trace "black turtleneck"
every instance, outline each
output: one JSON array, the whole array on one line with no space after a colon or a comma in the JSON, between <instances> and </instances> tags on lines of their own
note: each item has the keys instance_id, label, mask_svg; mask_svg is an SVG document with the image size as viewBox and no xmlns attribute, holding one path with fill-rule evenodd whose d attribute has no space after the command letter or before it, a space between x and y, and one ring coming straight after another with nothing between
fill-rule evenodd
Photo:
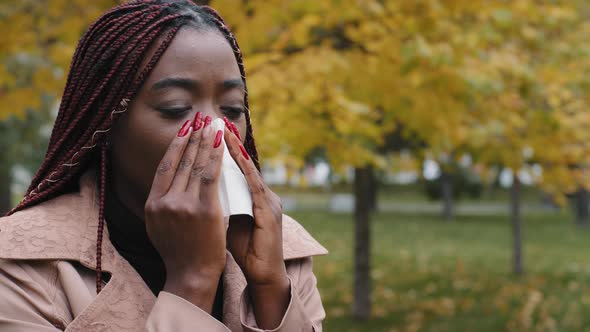
<instances>
[{"instance_id":1,"label":"black turtleneck","mask_svg":"<svg viewBox=\"0 0 590 332\"><path fill-rule=\"evenodd\" d=\"M130 211L117 197L115 193L111 191L107 191L105 199L105 220L108 228L110 240L120 255L129 262L142 278L147 285L156 296L163 289L166 278L166 273L165 266L161 257L149 239L146 230L144 222ZM223 289L221 280L220 280L213 309L213 316L220 320L222 315L222 293Z\"/></svg>"}]
</instances>

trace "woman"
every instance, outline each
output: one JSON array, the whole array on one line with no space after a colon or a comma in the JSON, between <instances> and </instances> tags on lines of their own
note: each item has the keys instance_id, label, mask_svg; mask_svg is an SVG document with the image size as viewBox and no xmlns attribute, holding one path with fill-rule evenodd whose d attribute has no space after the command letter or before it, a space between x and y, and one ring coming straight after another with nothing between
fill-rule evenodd
<instances>
[{"instance_id":1,"label":"woman","mask_svg":"<svg viewBox=\"0 0 590 332\"><path fill-rule=\"evenodd\" d=\"M327 253L295 220L283 215L279 199L262 181L250 122L245 74L240 49L224 21L213 9L184 1L146 0L121 4L106 13L88 29L76 49L45 159L34 177L23 201L0 221L0 331L320 331L324 313L311 266L311 256ZM247 179L253 202L254 219L232 217L226 231L217 191L223 147L222 139ZM225 129L214 132L211 120L224 117Z\"/></svg>"}]
</instances>

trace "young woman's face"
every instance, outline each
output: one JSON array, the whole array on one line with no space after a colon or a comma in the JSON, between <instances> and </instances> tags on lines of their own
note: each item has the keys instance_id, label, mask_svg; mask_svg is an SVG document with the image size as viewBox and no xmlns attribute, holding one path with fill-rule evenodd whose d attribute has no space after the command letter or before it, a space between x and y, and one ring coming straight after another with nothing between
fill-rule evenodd
<instances>
[{"instance_id":1,"label":"young woman's face","mask_svg":"<svg viewBox=\"0 0 590 332\"><path fill-rule=\"evenodd\" d=\"M113 130L112 141L111 165L112 184L121 200L143 218L142 209L150 190L155 171L169 144L186 120L192 120L198 111L202 112L202 119L209 115L212 119L225 117L236 124L242 138L245 138L246 128L244 98L245 94L240 72L232 49L224 37L216 30L197 30L193 28L183 28L177 34L153 70L136 97L131 102L126 114L120 118Z\"/></svg>"}]
</instances>

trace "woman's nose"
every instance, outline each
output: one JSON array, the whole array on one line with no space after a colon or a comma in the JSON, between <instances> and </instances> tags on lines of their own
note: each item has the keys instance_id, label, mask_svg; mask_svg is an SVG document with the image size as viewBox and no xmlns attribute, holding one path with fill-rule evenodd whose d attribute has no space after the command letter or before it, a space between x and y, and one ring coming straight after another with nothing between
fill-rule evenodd
<instances>
[{"instance_id":1,"label":"woman's nose","mask_svg":"<svg viewBox=\"0 0 590 332\"><path fill-rule=\"evenodd\" d=\"M212 121L218 118L223 118L223 116L212 103L207 103L205 104L197 105L196 109L202 113L202 116L203 120L210 116L211 120Z\"/></svg>"}]
</instances>

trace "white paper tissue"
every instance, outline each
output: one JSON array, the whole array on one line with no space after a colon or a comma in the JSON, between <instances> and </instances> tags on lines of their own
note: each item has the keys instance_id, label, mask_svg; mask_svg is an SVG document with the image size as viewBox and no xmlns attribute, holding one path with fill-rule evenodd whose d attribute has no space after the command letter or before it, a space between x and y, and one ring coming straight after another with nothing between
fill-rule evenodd
<instances>
[{"instance_id":1,"label":"white paper tissue","mask_svg":"<svg viewBox=\"0 0 590 332\"><path fill-rule=\"evenodd\" d=\"M248 185L244 175L230 153L225 142L225 138L222 138L223 146L224 150L218 188L219 197L223 211L225 221L228 222L230 216L244 214L253 217L252 206L252 200ZM224 130L225 124L222 119L216 118L211 124L216 134L218 130Z\"/></svg>"}]
</instances>

